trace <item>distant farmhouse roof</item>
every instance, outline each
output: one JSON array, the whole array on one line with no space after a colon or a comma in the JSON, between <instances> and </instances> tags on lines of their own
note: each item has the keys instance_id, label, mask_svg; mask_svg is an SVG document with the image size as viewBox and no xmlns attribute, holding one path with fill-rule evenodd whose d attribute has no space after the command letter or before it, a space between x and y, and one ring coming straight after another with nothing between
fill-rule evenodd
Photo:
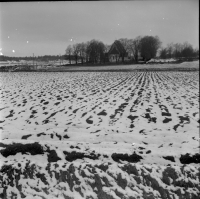
<instances>
[{"instance_id":1,"label":"distant farmhouse roof","mask_svg":"<svg viewBox=\"0 0 200 199\"><path fill-rule=\"evenodd\" d=\"M126 52L126 51L120 41L116 40L115 41L111 46L110 50L109 50L108 54L119 54L120 56L128 54Z\"/></svg>"}]
</instances>

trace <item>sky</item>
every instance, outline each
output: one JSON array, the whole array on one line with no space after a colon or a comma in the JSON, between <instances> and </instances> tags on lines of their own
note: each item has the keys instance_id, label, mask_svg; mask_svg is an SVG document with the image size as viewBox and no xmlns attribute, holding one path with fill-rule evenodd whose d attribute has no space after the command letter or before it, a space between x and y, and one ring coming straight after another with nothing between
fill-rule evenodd
<instances>
[{"instance_id":1,"label":"sky","mask_svg":"<svg viewBox=\"0 0 200 199\"><path fill-rule=\"evenodd\" d=\"M166 47L168 43L183 43L187 41L195 48L199 48L199 0L159 1L147 0L145 1L85 1L27 2L4 2L0 3L0 54L7 56L33 56L33 52L35 56L50 55L63 55L68 45L81 42L85 42L94 39L99 40L106 44L112 44L117 39L124 38L133 39L139 36L158 36L162 42L162 46Z\"/></svg>"}]
</instances>

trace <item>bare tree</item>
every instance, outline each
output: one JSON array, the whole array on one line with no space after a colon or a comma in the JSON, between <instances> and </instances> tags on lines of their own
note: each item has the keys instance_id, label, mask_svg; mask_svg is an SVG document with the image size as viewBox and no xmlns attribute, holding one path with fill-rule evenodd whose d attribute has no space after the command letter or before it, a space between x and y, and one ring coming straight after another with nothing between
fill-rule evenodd
<instances>
[{"instance_id":1,"label":"bare tree","mask_svg":"<svg viewBox=\"0 0 200 199\"><path fill-rule=\"evenodd\" d=\"M174 44L173 44L172 50L173 49L172 57L175 58L180 58L181 56L181 52L183 47L182 44L178 43Z\"/></svg>"},{"instance_id":2,"label":"bare tree","mask_svg":"<svg viewBox=\"0 0 200 199\"><path fill-rule=\"evenodd\" d=\"M83 65L82 49L82 43L77 43L76 46L76 50L78 55L76 56L79 56L81 59Z\"/></svg>"},{"instance_id":3,"label":"bare tree","mask_svg":"<svg viewBox=\"0 0 200 199\"><path fill-rule=\"evenodd\" d=\"M81 55L82 65L84 61L85 58L86 60L86 43L82 42L80 48L80 57Z\"/></svg>"},{"instance_id":4,"label":"bare tree","mask_svg":"<svg viewBox=\"0 0 200 199\"><path fill-rule=\"evenodd\" d=\"M193 52L194 52L192 45L187 42L186 41L183 45L183 48L181 53L182 55L182 57L188 58L193 56Z\"/></svg>"},{"instance_id":5,"label":"bare tree","mask_svg":"<svg viewBox=\"0 0 200 199\"><path fill-rule=\"evenodd\" d=\"M195 50L194 48L193 55L193 56L197 58L198 56L199 58L199 49L197 47Z\"/></svg>"},{"instance_id":6,"label":"bare tree","mask_svg":"<svg viewBox=\"0 0 200 199\"><path fill-rule=\"evenodd\" d=\"M174 45L175 44L171 43L167 45L167 58L172 58L173 54L173 47Z\"/></svg>"},{"instance_id":7,"label":"bare tree","mask_svg":"<svg viewBox=\"0 0 200 199\"><path fill-rule=\"evenodd\" d=\"M160 51L160 58L162 59L166 59L167 57L167 49L166 48L162 48Z\"/></svg>"},{"instance_id":8,"label":"bare tree","mask_svg":"<svg viewBox=\"0 0 200 199\"><path fill-rule=\"evenodd\" d=\"M101 63L105 62L105 44L104 46L103 42L99 41L98 43L98 47L99 59L100 64Z\"/></svg>"},{"instance_id":9,"label":"bare tree","mask_svg":"<svg viewBox=\"0 0 200 199\"><path fill-rule=\"evenodd\" d=\"M110 49L111 45L104 44L106 45L104 45L105 47L105 53L109 53L108 52Z\"/></svg>"},{"instance_id":10,"label":"bare tree","mask_svg":"<svg viewBox=\"0 0 200 199\"><path fill-rule=\"evenodd\" d=\"M129 52L130 46L130 40L126 38L123 38L119 39L119 40L123 46L127 53L128 50Z\"/></svg>"},{"instance_id":11,"label":"bare tree","mask_svg":"<svg viewBox=\"0 0 200 199\"><path fill-rule=\"evenodd\" d=\"M71 57L73 50L71 45L69 45L66 50L66 53L65 53L67 60L68 58L71 65Z\"/></svg>"},{"instance_id":12,"label":"bare tree","mask_svg":"<svg viewBox=\"0 0 200 199\"><path fill-rule=\"evenodd\" d=\"M108 56L108 53L111 47L111 45L109 45L105 44L104 47L104 63L107 61L105 60L109 58L107 57L105 56Z\"/></svg>"},{"instance_id":13,"label":"bare tree","mask_svg":"<svg viewBox=\"0 0 200 199\"><path fill-rule=\"evenodd\" d=\"M178 59L183 58L189 58L194 56L194 50L192 46L192 45L187 42L186 42L182 44L178 43L173 44L173 43L168 44L166 50L167 48L167 57L170 58L174 58Z\"/></svg>"},{"instance_id":14,"label":"bare tree","mask_svg":"<svg viewBox=\"0 0 200 199\"><path fill-rule=\"evenodd\" d=\"M86 63L90 62L89 61L90 49L89 50L90 41L88 41L84 43L85 47L85 54L84 52L85 56Z\"/></svg>"},{"instance_id":15,"label":"bare tree","mask_svg":"<svg viewBox=\"0 0 200 199\"><path fill-rule=\"evenodd\" d=\"M104 46L103 42L96 40L91 40L88 44L87 49L87 53L89 57L89 61L93 63L102 63L104 59L105 45Z\"/></svg>"},{"instance_id":16,"label":"bare tree","mask_svg":"<svg viewBox=\"0 0 200 199\"><path fill-rule=\"evenodd\" d=\"M141 38L141 36L136 37L133 41L133 39L130 40L130 45L129 46L131 53L133 56L135 61L138 62L138 58L140 49L141 42L140 44Z\"/></svg>"},{"instance_id":17,"label":"bare tree","mask_svg":"<svg viewBox=\"0 0 200 199\"><path fill-rule=\"evenodd\" d=\"M76 64L78 63L78 59L79 49L79 45L77 44L73 44L72 46L74 58L75 58Z\"/></svg>"},{"instance_id":18,"label":"bare tree","mask_svg":"<svg viewBox=\"0 0 200 199\"><path fill-rule=\"evenodd\" d=\"M119 39L119 40L123 46L127 54L128 53L130 56L131 52L131 40L126 38L123 38ZM122 62L124 62L124 60L125 54L122 54Z\"/></svg>"}]
</instances>

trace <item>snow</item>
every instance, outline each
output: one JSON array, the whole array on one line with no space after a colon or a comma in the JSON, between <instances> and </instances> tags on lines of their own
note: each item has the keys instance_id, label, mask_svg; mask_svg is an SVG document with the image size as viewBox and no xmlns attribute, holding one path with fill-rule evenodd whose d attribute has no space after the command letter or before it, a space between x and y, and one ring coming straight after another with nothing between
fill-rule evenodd
<instances>
[{"instance_id":1,"label":"snow","mask_svg":"<svg viewBox=\"0 0 200 199\"><path fill-rule=\"evenodd\" d=\"M103 71L122 70L130 70L128 71L134 70L132 71L143 69L147 70L158 69L179 69L183 68L188 69L199 69L199 61L185 62L179 64L175 63L172 62L174 62L173 58L172 60L164 60L160 59L158 60L154 60L150 61L145 64L134 64L118 65L92 66L81 66L83 65L71 66L70 65L63 67L59 67L59 72L60 71L100 71L105 70ZM53 65L47 70L52 71L57 71L58 69L55 65ZM153 61L154 62L158 62L155 64L150 63Z\"/></svg>"},{"instance_id":2,"label":"snow","mask_svg":"<svg viewBox=\"0 0 200 199\"><path fill-rule=\"evenodd\" d=\"M155 198L161 198L161 193L150 185L157 182L160 188L167 189L174 198L180 197L171 190L180 190L184 196L185 191L174 185L174 180L168 169L168 165L177 175L176 181L183 181L188 184L194 184L193 189L188 188L187 191L194 195L198 193L197 185L200 180L196 177L199 173L197 164L193 163L183 167L179 159L182 154L194 154L199 152L199 142L198 138L199 126L199 73L194 71L188 72L175 71L171 72L167 71L163 72L88 72L64 73L60 72L50 73L37 72L27 73L0 73L0 133L1 143L8 145L19 143L25 144L37 142L43 147L44 154L31 155L19 153L5 157L0 152L0 169L11 164L15 171L12 175L17 175L18 169L27 173L27 165L34 166L33 177L29 178L22 172L18 183L22 185L22 191L26 198L65 198L64 195L74 198L84 198L88 197L97 198L100 190L114 198L120 198L117 191L127 198L131 196L143 198L145 192ZM139 163L134 164L127 161L115 162L112 157L112 153L126 154L130 155L136 153L142 157ZM95 160L88 157L67 162L65 153L74 151L90 156L92 153L101 155ZM6 194L16 193L18 198L22 197L14 182L15 188L8 184L9 173L0 173L0 181L4 182L8 187ZM54 151L60 159L56 162L48 162L49 150ZM130 173L122 168L126 165L130 165L134 172ZM38 177L38 173L44 174L47 184ZM175 163L162 157L169 156L174 157ZM0 151L6 149L5 145L0 144ZM187 67L183 63L176 67ZM98 167L108 167L106 171ZM71 171L70 175L64 173ZM139 176L135 175L136 169ZM109 182L110 188L105 180ZM169 182L172 186L165 184ZM120 178L120 183L116 180ZM137 182L142 179L142 183ZM149 185L146 181L151 181Z\"/></svg>"}]
</instances>

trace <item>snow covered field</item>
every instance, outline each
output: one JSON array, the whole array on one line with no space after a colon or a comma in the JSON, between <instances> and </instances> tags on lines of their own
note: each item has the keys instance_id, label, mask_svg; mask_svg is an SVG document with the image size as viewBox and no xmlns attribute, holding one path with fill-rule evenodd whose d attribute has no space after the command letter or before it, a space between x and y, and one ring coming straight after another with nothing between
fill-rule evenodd
<instances>
[{"instance_id":1,"label":"snow covered field","mask_svg":"<svg viewBox=\"0 0 200 199\"><path fill-rule=\"evenodd\" d=\"M49 67L49 69L48 71L83 71L112 71L114 70L119 71L126 70L130 71L141 70L154 70L152 69L159 70L165 70L170 69L168 70L174 69L181 70L185 69L190 70L192 69L199 70L199 61L193 61L191 62L185 62L177 64L178 63L170 63L170 62L166 64L167 63L157 64L151 64L149 61L149 64L135 64L129 65L131 64L121 65L116 65L92 66L80 66L82 65L76 66L70 66L70 65L63 67L56 68L55 66Z\"/></svg>"},{"instance_id":2,"label":"snow covered field","mask_svg":"<svg viewBox=\"0 0 200 199\"><path fill-rule=\"evenodd\" d=\"M157 72L88 72L64 73L60 72L52 73L45 72L19 73L0 73L0 81L1 97L0 106L0 129L1 133L0 154L1 163L0 182L0 195L5 198L33 198L103 198L142 198L197 198L200 190L199 183L199 170L197 162L199 158L199 72Z\"/></svg>"}]
</instances>

